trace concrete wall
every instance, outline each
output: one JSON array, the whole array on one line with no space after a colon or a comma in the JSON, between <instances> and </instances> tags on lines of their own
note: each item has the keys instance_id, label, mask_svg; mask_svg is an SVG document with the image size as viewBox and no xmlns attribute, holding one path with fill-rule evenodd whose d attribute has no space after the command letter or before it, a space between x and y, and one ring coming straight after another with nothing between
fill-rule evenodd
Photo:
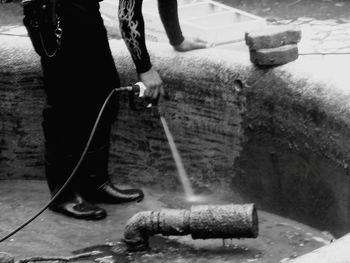
<instances>
[{"instance_id":1,"label":"concrete wall","mask_svg":"<svg viewBox=\"0 0 350 263\"><path fill-rule=\"evenodd\" d=\"M241 128L241 112L244 108L245 98L241 95L242 91L233 89L232 83L239 75L233 68L228 70L218 61L211 63L198 53L187 56L173 52L167 46L153 47L158 50L157 54L165 57L153 59L163 78L171 98L168 102L160 103L186 165L186 167L194 182L198 182L199 186L211 186L214 173L220 173L226 177L232 174L234 159L238 156L243 135ZM45 103L38 57L33 52L27 38L9 38L3 37L0 44L6 48L1 50L1 126L1 178L32 178L43 177L43 152L41 122L41 111ZM166 140L155 109L149 112L134 112L128 109L126 98L122 98L119 117L115 124L113 136L113 148L111 154L111 173L118 173L120 179L141 183L155 184L173 187L178 185L174 166ZM136 74L123 42L112 41L111 45L123 84L136 81Z\"/></svg>"},{"instance_id":2,"label":"concrete wall","mask_svg":"<svg viewBox=\"0 0 350 263\"><path fill-rule=\"evenodd\" d=\"M257 69L249 61L248 54L215 49L203 50L186 53L176 53L169 46L157 43L148 43L154 65L159 70L172 99L161 104L191 180L197 191L212 192L224 192L236 201L242 200L256 202L260 208L302 221L322 230L328 230L338 236L347 232L350 219L350 179L349 174L350 134L349 130L350 91L348 87L348 69L350 65L346 58L336 57L302 57L292 63L273 69ZM0 179L25 178L43 178L43 149L41 125L41 111L45 103L39 61L27 38L1 37L0 42ZM133 112L127 108L126 98L122 98L119 117L113 129L110 169L116 180L135 184L156 186L166 189L180 188L172 158L155 109L150 112ZM123 43L110 41L117 66L124 84L136 80L135 70ZM244 83L243 89L237 89L233 84L237 78Z\"/></svg>"}]
</instances>

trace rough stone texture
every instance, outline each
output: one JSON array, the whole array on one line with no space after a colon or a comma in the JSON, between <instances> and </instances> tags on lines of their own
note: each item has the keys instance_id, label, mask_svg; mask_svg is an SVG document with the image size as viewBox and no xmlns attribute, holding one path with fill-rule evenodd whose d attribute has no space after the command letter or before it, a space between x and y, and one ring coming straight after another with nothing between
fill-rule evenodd
<instances>
[{"instance_id":1,"label":"rough stone texture","mask_svg":"<svg viewBox=\"0 0 350 263\"><path fill-rule=\"evenodd\" d=\"M285 64L295 60L298 58L298 49L297 45L285 45L279 47L273 48L254 50L250 50L250 58L251 62L258 66L276 66Z\"/></svg>"},{"instance_id":2,"label":"rough stone texture","mask_svg":"<svg viewBox=\"0 0 350 263\"><path fill-rule=\"evenodd\" d=\"M239 76L235 71L226 71L223 63L213 60L214 64L209 63L196 52L186 55L173 52L161 45L158 55L165 54L164 58L154 58L155 66L159 69L172 100L160 103L164 114L178 147L192 181L199 187L217 186L221 182L212 175L219 173L228 178L232 172L234 160L238 155L243 136L240 125L244 99L240 94L242 90L236 90L227 86ZM44 93L42 87L41 74L38 57L34 53L27 38L11 38L3 37L0 44L6 48L1 50L1 122L2 128L0 132L1 166L1 178L43 177L43 150L41 126L41 111L44 105ZM173 160L155 108L150 111L134 112L128 108L126 98L122 96L118 120L116 121L112 138L113 144L111 155L111 173L118 174L120 181L130 181L170 187L178 187L178 181ZM112 40L112 48L121 77L125 83L136 81L136 75L130 56L122 42Z\"/></svg>"},{"instance_id":3,"label":"rough stone texture","mask_svg":"<svg viewBox=\"0 0 350 263\"><path fill-rule=\"evenodd\" d=\"M0 252L0 263L14 263L14 258L11 254L3 252Z\"/></svg>"},{"instance_id":4,"label":"rough stone texture","mask_svg":"<svg viewBox=\"0 0 350 263\"><path fill-rule=\"evenodd\" d=\"M33 52L29 39L21 37L4 37L0 39L1 46L0 53L0 163L1 179L14 178L43 177L43 153L41 123L41 112L45 102L45 98L43 92L39 58Z\"/></svg>"},{"instance_id":5,"label":"rough stone texture","mask_svg":"<svg viewBox=\"0 0 350 263\"><path fill-rule=\"evenodd\" d=\"M269 71L247 90L247 110L243 121L246 138L243 150L235 163L235 175L231 185L234 192L239 193L244 200L258 203L264 208L307 223L320 229L329 231L338 236L348 232L350 216L349 210L344 208L349 206L349 146L347 142L350 138L349 125L350 94L348 86L348 74L344 67L349 67L349 62L344 58L318 58L304 57L294 62Z\"/></svg>"},{"instance_id":6,"label":"rough stone texture","mask_svg":"<svg viewBox=\"0 0 350 263\"><path fill-rule=\"evenodd\" d=\"M190 222L190 233L194 239L224 238L256 238L258 235L258 216L254 204L244 204L240 205L236 204L230 204L221 206L207 205L195 206L191 207Z\"/></svg>"},{"instance_id":7,"label":"rough stone texture","mask_svg":"<svg viewBox=\"0 0 350 263\"><path fill-rule=\"evenodd\" d=\"M264 29L257 31L246 32L245 37L246 44L248 45L251 50L256 50L273 48L285 45L293 44L297 44L301 39L301 31L299 27L293 26L270 26Z\"/></svg>"},{"instance_id":8,"label":"rough stone texture","mask_svg":"<svg viewBox=\"0 0 350 263\"><path fill-rule=\"evenodd\" d=\"M176 53L168 45L156 44L152 47L150 42L149 47L154 65L159 71L165 84L165 88L169 93L170 101L160 101L160 106L171 131L193 185L198 189L210 189L227 185L220 178L228 178L232 175L234 160L238 156L243 137L241 126L241 114L244 109L244 100L242 90L236 89L231 85L239 76L238 72L232 69L227 69L226 60L220 56L211 58L207 55L214 52L204 53L199 51L188 53ZM167 141L157 113L157 109L153 107L152 112L132 112L123 102L116 125L113 139L111 171L121 175L129 180L147 184L160 185L166 187L172 187L178 184L175 167ZM113 50L117 66L124 83L136 81L135 71L129 55L125 50L123 44L117 46L117 42L113 42ZM215 174L221 174L219 179ZM119 54L117 50L122 50Z\"/></svg>"}]
</instances>

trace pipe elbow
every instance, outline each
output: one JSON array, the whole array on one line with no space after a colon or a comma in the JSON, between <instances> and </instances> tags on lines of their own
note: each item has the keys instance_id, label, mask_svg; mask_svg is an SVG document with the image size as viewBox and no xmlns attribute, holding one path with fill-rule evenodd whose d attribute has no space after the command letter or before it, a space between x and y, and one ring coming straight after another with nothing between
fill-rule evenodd
<instances>
[{"instance_id":1,"label":"pipe elbow","mask_svg":"<svg viewBox=\"0 0 350 263\"><path fill-rule=\"evenodd\" d=\"M124 240L130 251L138 251L148 249L148 237L157 234L181 236L191 234L193 239L224 238L240 238L244 237L253 238L257 237L258 233L258 219L256 209L254 204L231 204L218 206L210 205L204 205L192 206L190 210L164 209L160 211L150 211L140 212L134 215L127 223L124 234Z\"/></svg>"},{"instance_id":2,"label":"pipe elbow","mask_svg":"<svg viewBox=\"0 0 350 263\"><path fill-rule=\"evenodd\" d=\"M148 236L150 231L151 231L150 227L152 226L152 219L153 211L144 211L136 214L129 219L126 225L124 233L124 240L127 245L129 249L134 251L143 250L147 249L148 245Z\"/></svg>"}]
</instances>

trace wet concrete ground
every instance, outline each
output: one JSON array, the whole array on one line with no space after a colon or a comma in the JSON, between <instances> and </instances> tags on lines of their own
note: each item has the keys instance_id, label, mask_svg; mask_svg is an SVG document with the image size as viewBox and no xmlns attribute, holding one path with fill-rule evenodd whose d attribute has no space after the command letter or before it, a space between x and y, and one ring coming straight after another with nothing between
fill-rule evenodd
<instances>
[{"instance_id":1,"label":"wet concrete ground","mask_svg":"<svg viewBox=\"0 0 350 263\"><path fill-rule=\"evenodd\" d=\"M294 221L258 210L260 226L260 233L258 239L224 240L192 240L189 236L183 237L169 237L157 236L150 239L150 251L130 254L125 253L125 246L121 242L126 221L137 212L148 210L159 210L163 208L189 208L190 204L184 201L182 193L163 193L146 189L146 199L139 203L116 205L100 205L108 211L108 218L96 222L72 219L48 210L31 224L11 238L0 245L0 251L11 253L16 259L34 256L70 256L72 251L82 252L99 250L104 252L89 259L99 263L126 262L247 262L282 262L315 249L329 243L332 238L331 236ZM23 222L32 215L47 202L49 195L45 181L1 181L0 188L0 235L3 236ZM202 202L212 204L227 204L235 200L224 200L217 197L206 197ZM83 249L90 247L93 249Z\"/></svg>"}]
</instances>

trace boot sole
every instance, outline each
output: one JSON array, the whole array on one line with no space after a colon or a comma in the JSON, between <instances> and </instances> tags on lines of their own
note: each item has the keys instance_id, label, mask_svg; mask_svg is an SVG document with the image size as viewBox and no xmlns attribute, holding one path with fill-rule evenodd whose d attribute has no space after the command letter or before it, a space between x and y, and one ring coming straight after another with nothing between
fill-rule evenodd
<instances>
[{"instance_id":1,"label":"boot sole","mask_svg":"<svg viewBox=\"0 0 350 263\"><path fill-rule=\"evenodd\" d=\"M120 204L132 202L137 202L137 203L141 202L144 198L145 197L144 194L143 194L138 197L134 199L126 200L119 200L108 198L109 197L94 195L96 196L85 196L84 194L84 199L88 201L88 202L95 203L115 204Z\"/></svg>"},{"instance_id":2,"label":"boot sole","mask_svg":"<svg viewBox=\"0 0 350 263\"><path fill-rule=\"evenodd\" d=\"M92 216L90 215L77 215L66 210L61 208L54 208L50 207L50 210L54 211L54 212L62 214L69 217L77 219L81 219L89 221L95 221L104 219L107 215L107 213L103 213Z\"/></svg>"}]
</instances>

